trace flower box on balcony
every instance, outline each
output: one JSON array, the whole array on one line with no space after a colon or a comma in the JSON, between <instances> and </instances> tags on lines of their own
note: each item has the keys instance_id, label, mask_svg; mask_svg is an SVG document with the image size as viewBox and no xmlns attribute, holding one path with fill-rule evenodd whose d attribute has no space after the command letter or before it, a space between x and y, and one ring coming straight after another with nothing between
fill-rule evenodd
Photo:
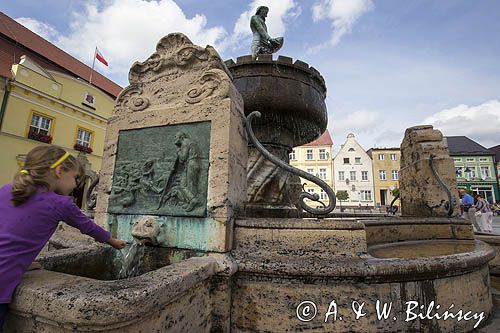
<instances>
[{"instance_id":1,"label":"flower box on balcony","mask_svg":"<svg viewBox=\"0 0 500 333\"><path fill-rule=\"evenodd\" d=\"M28 138L34 140L50 144L52 142L52 138L50 135L46 135L41 133L34 132L30 132L28 135Z\"/></svg>"},{"instance_id":2,"label":"flower box on balcony","mask_svg":"<svg viewBox=\"0 0 500 333\"><path fill-rule=\"evenodd\" d=\"M75 144L73 148L78 151L80 151L85 153L90 154L92 153L92 149L93 148L89 147L79 144Z\"/></svg>"}]
</instances>

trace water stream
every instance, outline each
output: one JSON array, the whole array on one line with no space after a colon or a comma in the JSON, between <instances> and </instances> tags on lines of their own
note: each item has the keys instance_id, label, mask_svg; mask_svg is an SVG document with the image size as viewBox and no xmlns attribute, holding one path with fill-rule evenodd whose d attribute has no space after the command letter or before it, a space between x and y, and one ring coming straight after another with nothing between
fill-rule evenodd
<instances>
[{"instance_id":1,"label":"water stream","mask_svg":"<svg viewBox=\"0 0 500 333\"><path fill-rule=\"evenodd\" d=\"M140 274L142 265L144 258L145 245L140 241L134 239L133 243L120 250L120 254L117 258L119 270L118 279L125 279L130 278L136 276Z\"/></svg>"}]
</instances>

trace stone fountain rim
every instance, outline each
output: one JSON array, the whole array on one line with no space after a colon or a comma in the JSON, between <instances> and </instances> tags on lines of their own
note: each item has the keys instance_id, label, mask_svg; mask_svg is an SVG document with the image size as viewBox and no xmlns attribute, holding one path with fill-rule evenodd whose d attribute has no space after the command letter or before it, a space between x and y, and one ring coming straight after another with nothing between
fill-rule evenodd
<instances>
[{"instance_id":1,"label":"stone fountain rim","mask_svg":"<svg viewBox=\"0 0 500 333\"><path fill-rule=\"evenodd\" d=\"M301 71L317 80L323 90L322 94L326 94L327 91L326 82L320 72L315 68L307 63L297 59L293 63L293 58L285 56L279 55L277 59L275 60L272 59L272 55L261 55L259 59L255 60L252 60L251 55L237 57L236 63L233 59L224 60L224 63L228 69L239 67L259 65L271 65L275 67L282 66L292 68ZM263 76L258 74L248 75L249 76ZM234 74L232 79L235 79Z\"/></svg>"},{"instance_id":2,"label":"stone fountain rim","mask_svg":"<svg viewBox=\"0 0 500 333\"><path fill-rule=\"evenodd\" d=\"M470 225L469 221L459 218L443 218L435 217L426 218L381 216L379 219L375 218L345 217L329 217L321 219L313 218L289 218L285 220L281 218L242 218L234 220L236 227L245 228L268 229L327 229L338 230L342 229L353 230L363 230L367 227L376 226L387 226L410 225L414 225L418 222L418 225ZM390 218L390 221L381 221L380 218Z\"/></svg>"},{"instance_id":3,"label":"stone fountain rim","mask_svg":"<svg viewBox=\"0 0 500 333\"><path fill-rule=\"evenodd\" d=\"M264 261L262 257L248 257L238 260L239 266L238 274L251 275L255 274L286 278L299 278L340 279L359 280L359 282L398 282L433 279L457 276L472 272L485 265L496 256L495 250L485 243L477 240L463 240L469 242L474 242L476 246L475 251L456 254L413 259L409 258L395 258L381 259L372 257L368 255L335 257L330 260L319 260L316 267L314 257L310 259L306 266L307 258L294 258L273 256L269 261ZM279 259L273 262L272 258Z\"/></svg>"}]
</instances>

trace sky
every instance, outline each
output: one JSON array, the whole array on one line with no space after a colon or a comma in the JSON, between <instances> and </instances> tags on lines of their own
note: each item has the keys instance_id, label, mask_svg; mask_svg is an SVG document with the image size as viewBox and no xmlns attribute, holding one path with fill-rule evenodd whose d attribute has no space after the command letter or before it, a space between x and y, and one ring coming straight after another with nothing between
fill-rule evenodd
<instances>
[{"instance_id":1,"label":"sky","mask_svg":"<svg viewBox=\"0 0 500 333\"><path fill-rule=\"evenodd\" d=\"M271 37L283 36L286 42L278 54L302 60L319 70L325 79L327 88L328 127L337 152L350 132L366 150L373 147L399 147L406 128L429 123L447 136L464 135L488 148L500 144L500 19L500 0L301 0L156 0L1 0L0 10L91 67L96 45L109 63L109 68L97 62L95 69L124 87L128 85L128 72L134 61L144 61L154 52L157 41L170 32L183 32L197 45L213 45L224 60L250 54L251 34L248 21L259 5L267 5L270 9L266 23Z\"/></svg>"}]
</instances>

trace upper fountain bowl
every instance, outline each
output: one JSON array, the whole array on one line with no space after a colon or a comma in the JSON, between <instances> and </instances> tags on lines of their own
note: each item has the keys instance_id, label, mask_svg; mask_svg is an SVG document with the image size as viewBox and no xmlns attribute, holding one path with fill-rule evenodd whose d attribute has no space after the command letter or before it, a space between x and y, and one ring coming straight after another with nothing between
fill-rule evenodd
<instances>
[{"instance_id":1,"label":"upper fountain bowl","mask_svg":"<svg viewBox=\"0 0 500 333\"><path fill-rule=\"evenodd\" d=\"M253 61L250 56L238 57L236 62L229 60L225 62L233 77L233 83L243 97L245 116L254 111L260 111L262 115L255 127L256 136L264 142L273 143L277 142L290 146L299 146L311 142L317 138L325 131L328 120L325 101L326 93L326 85L324 79L316 69L299 60L294 61L288 57L280 56L274 62L271 55L260 55L258 60Z\"/></svg>"}]
</instances>

